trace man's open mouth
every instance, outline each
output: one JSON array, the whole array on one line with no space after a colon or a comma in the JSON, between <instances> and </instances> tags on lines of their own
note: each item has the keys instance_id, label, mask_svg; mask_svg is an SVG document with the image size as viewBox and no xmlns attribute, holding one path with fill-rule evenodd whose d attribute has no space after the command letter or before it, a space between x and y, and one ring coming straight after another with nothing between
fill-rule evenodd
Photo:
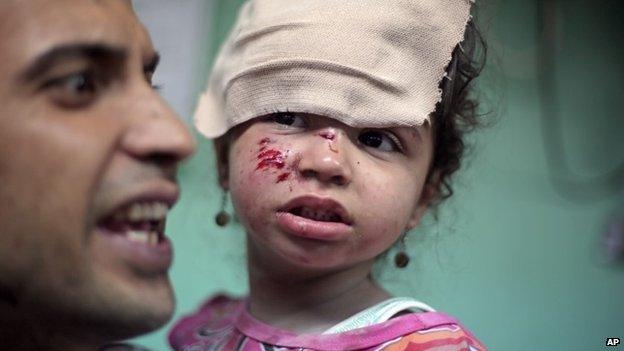
<instances>
[{"instance_id":1,"label":"man's open mouth","mask_svg":"<svg viewBox=\"0 0 624 351\"><path fill-rule=\"evenodd\" d=\"M134 202L120 208L108 216L98 223L98 228L103 230L108 234L125 236L130 241L151 246L156 246L164 240L164 223L170 207L167 203L158 201L146 201L144 202Z\"/></svg>"}]
</instances>

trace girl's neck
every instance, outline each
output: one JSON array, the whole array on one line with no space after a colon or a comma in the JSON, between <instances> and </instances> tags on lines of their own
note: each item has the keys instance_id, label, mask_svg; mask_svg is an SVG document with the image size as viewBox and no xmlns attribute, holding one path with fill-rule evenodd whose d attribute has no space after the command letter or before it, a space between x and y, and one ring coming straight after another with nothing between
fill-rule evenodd
<instances>
[{"instance_id":1,"label":"girl's neck","mask_svg":"<svg viewBox=\"0 0 624 351\"><path fill-rule=\"evenodd\" d=\"M350 268L334 272L300 278L295 274L277 274L259 262L251 249L249 253L250 313L256 318L272 326L301 334L306 333L320 333L356 313L390 297L390 295L375 283L370 277L370 273L373 261L365 262Z\"/></svg>"}]
</instances>

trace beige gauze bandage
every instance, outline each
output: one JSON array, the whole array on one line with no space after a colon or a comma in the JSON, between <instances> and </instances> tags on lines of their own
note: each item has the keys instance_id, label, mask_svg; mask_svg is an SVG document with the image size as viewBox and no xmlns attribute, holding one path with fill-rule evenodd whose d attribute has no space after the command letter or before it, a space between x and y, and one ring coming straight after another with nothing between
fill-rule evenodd
<instances>
[{"instance_id":1,"label":"beige gauze bandage","mask_svg":"<svg viewBox=\"0 0 624 351\"><path fill-rule=\"evenodd\" d=\"M353 127L372 128L421 125L427 120L441 98L440 82L451 59L453 50L462 39L469 19L472 0L251 0L243 5L235 26L218 54L206 91L201 97L195 115L196 126L201 133L210 138L221 136L231 128L253 118L277 112L297 112L321 115L333 118Z\"/></svg>"}]
</instances>

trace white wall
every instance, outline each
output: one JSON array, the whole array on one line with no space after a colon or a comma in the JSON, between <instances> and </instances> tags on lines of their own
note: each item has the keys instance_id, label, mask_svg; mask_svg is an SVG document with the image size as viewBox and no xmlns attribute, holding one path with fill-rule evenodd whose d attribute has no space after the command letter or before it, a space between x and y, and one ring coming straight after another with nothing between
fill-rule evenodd
<instances>
[{"instance_id":1,"label":"white wall","mask_svg":"<svg viewBox=\"0 0 624 351\"><path fill-rule=\"evenodd\" d=\"M212 30L213 11L215 0L133 0L135 11L150 33L156 49L161 54L161 61L154 78L154 83L162 86L161 94L180 116L189 126L195 106L196 99L206 79L207 68L205 66L208 60L213 37ZM144 346L154 351L169 350L166 340L167 331L171 327L168 325L153 333L141 337L131 341L135 344ZM178 303L175 319L179 318L181 312L188 312L189 307L181 311ZM177 291L177 298L184 301L188 300ZM188 304L196 305L198 301L194 300ZM176 249L181 247L177 244Z\"/></svg>"},{"instance_id":2,"label":"white wall","mask_svg":"<svg viewBox=\"0 0 624 351\"><path fill-rule=\"evenodd\" d=\"M185 121L189 122L195 106L195 101L205 77L198 76L198 72L206 71L200 64L206 61L211 43L210 33L214 0L133 0L134 7L140 19L148 28L157 51L161 54L162 58L155 76L154 82L163 86L161 93L174 109Z\"/></svg>"}]
</instances>

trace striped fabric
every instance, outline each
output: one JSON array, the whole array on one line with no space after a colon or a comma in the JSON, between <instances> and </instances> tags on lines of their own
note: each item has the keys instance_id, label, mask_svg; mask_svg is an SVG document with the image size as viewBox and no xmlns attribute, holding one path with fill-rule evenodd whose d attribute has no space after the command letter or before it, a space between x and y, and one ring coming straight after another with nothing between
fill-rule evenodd
<instances>
[{"instance_id":1,"label":"striped fabric","mask_svg":"<svg viewBox=\"0 0 624 351\"><path fill-rule=\"evenodd\" d=\"M438 312L426 312L405 314L381 323L336 334L306 334L300 335L273 327L257 320L247 312L245 299L234 299L224 296L217 296L207 302L195 313L180 320L169 333L169 342L175 351L301 351L344 351L348 350L377 351L485 351L486 349L471 333L452 317Z\"/></svg>"}]
</instances>

